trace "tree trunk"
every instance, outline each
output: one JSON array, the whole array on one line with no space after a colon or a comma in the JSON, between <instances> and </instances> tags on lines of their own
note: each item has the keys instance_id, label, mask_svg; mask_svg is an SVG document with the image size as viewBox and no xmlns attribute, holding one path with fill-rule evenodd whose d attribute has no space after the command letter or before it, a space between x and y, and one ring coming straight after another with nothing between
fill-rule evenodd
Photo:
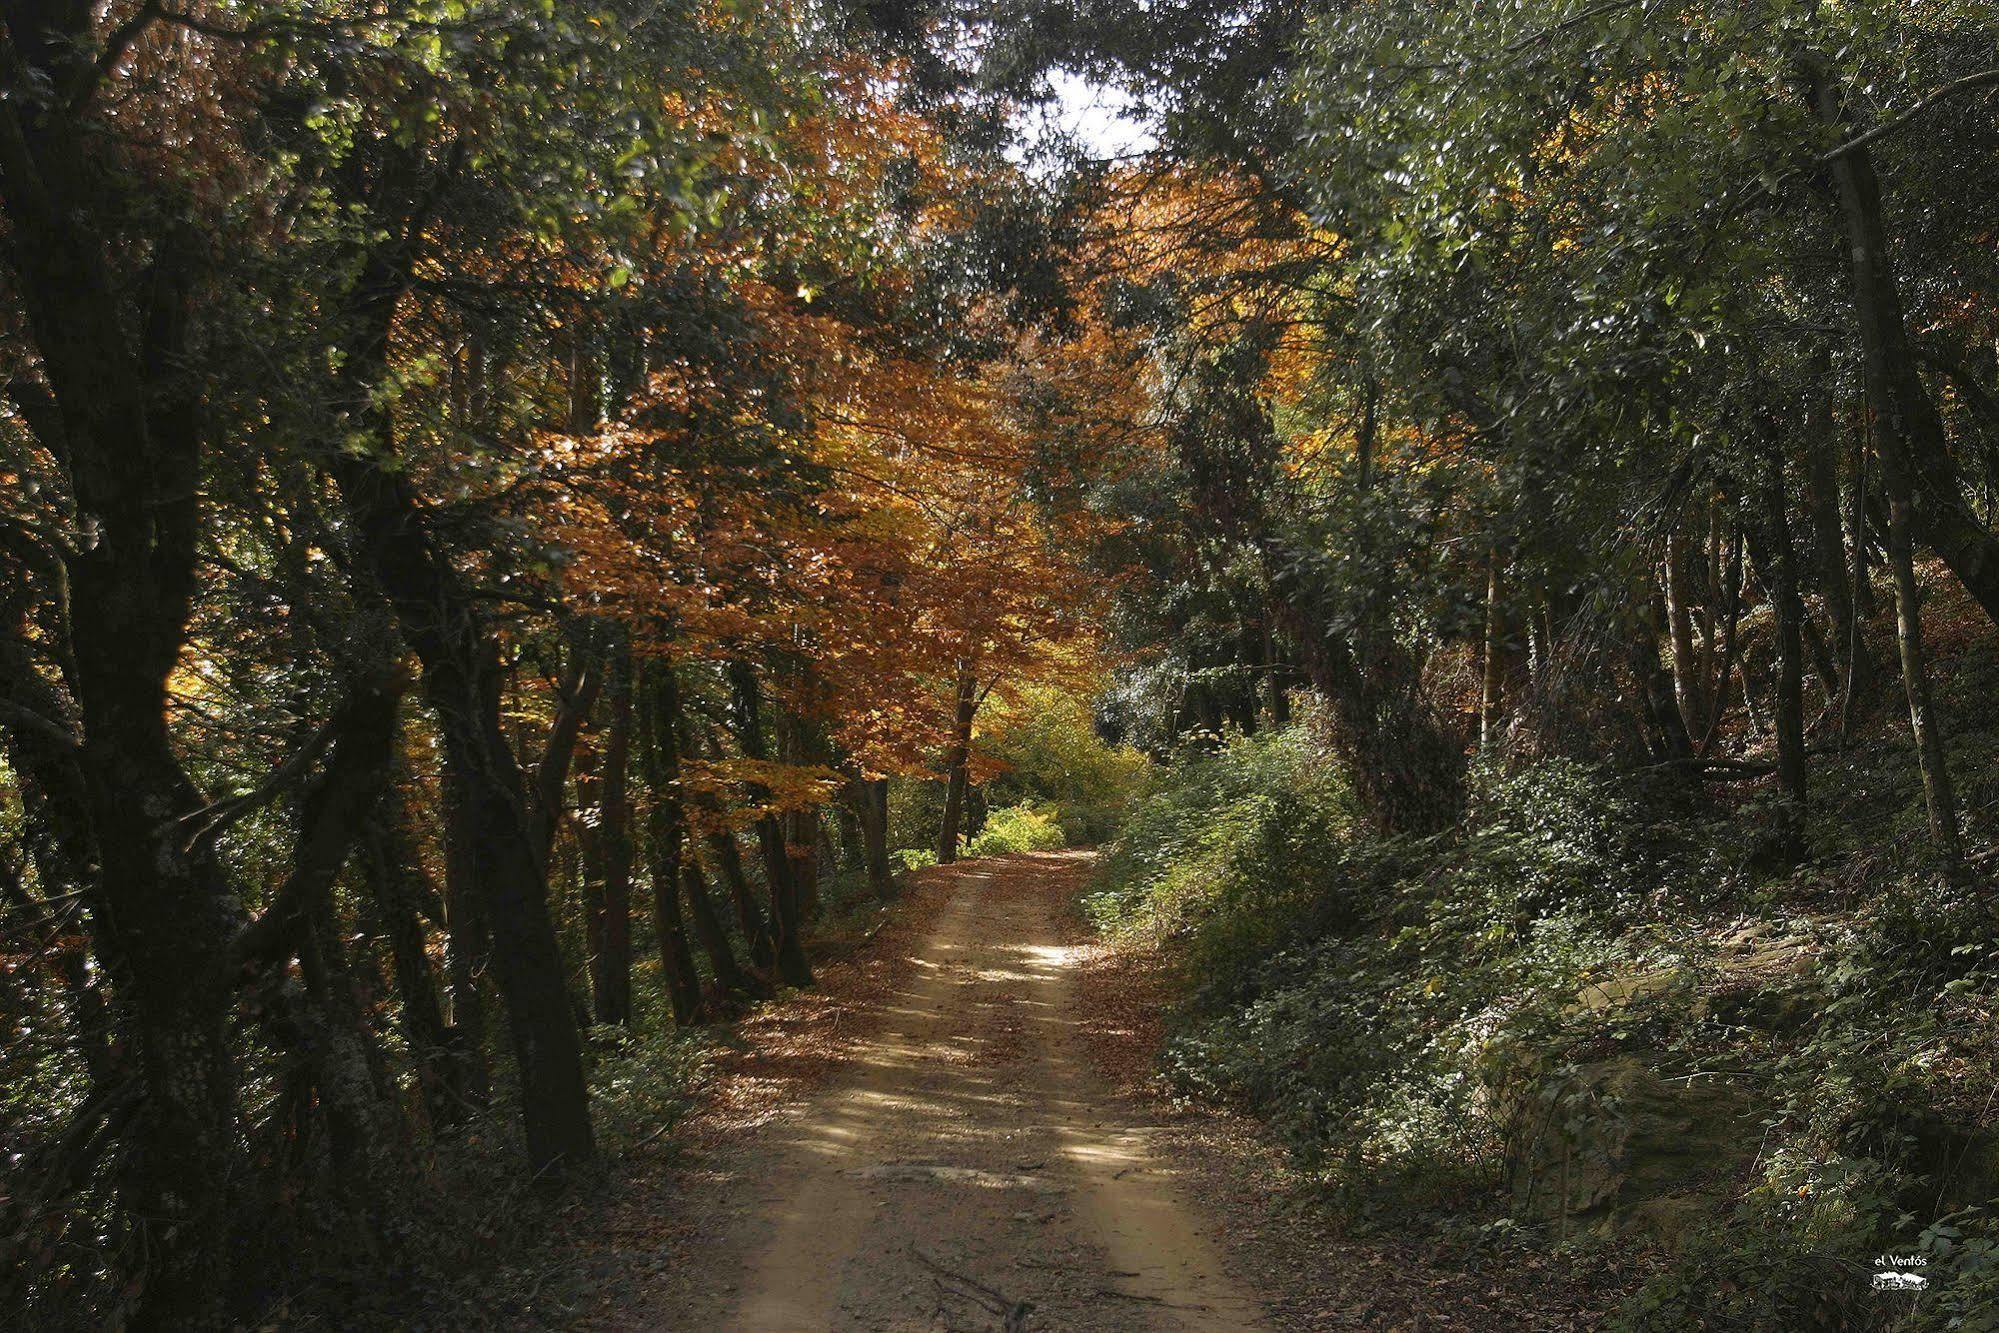
<instances>
[{"instance_id":1,"label":"tree trunk","mask_svg":"<svg viewBox=\"0 0 1999 1333\"><path fill-rule=\"evenodd\" d=\"M701 1007L698 975L686 938L680 903L680 874L684 856L685 819L679 791L679 749L674 723L678 715L678 688L672 663L658 660L647 662L639 672L639 748L650 799L645 846L657 945L675 1019L683 1025L697 1021Z\"/></svg>"},{"instance_id":2,"label":"tree trunk","mask_svg":"<svg viewBox=\"0 0 1999 1333\"><path fill-rule=\"evenodd\" d=\"M1761 520L1752 529L1758 537L1756 557L1767 573L1775 620L1777 673L1772 715L1778 750L1778 778L1787 809L1780 815L1779 841L1784 854L1793 860L1800 854L1807 782L1803 710L1803 604L1799 589L1798 562L1790 531L1784 488L1784 467L1773 427L1767 427L1760 493Z\"/></svg>"},{"instance_id":3,"label":"tree trunk","mask_svg":"<svg viewBox=\"0 0 1999 1333\"><path fill-rule=\"evenodd\" d=\"M1291 714L1289 697L1283 671L1277 659L1278 645L1267 603L1262 611L1261 626L1263 659L1262 682L1264 706L1269 725L1275 729L1289 724Z\"/></svg>"},{"instance_id":4,"label":"tree trunk","mask_svg":"<svg viewBox=\"0 0 1999 1333\"><path fill-rule=\"evenodd\" d=\"M565 792L578 741L604 681L603 664L598 653L579 646L574 649L575 660L557 688L557 709L540 758L534 767L530 789L533 800L529 814L529 831L543 875L547 874L554 843L566 809Z\"/></svg>"},{"instance_id":5,"label":"tree trunk","mask_svg":"<svg viewBox=\"0 0 1999 1333\"><path fill-rule=\"evenodd\" d=\"M1934 715L1921 622L1920 594L1913 566L1913 515L1905 474L1884 464L1882 471L1889 503L1889 560L1893 577L1900 665L1923 784L1930 829L1947 870L1956 875L1963 866L1963 848L1952 780L1949 772L1941 728Z\"/></svg>"},{"instance_id":6,"label":"tree trunk","mask_svg":"<svg viewBox=\"0 0 1999 1333\"><path fill-rule=\"evenodd\" d=\"M380 930L387 942L399 1000L405 1041L416 1069L419 1092L433 1126L455 1124L464 1107L453 1084L449 1035L438 999L423 920L437 894L423 870L420 850L410 824L407 795L393 775L375 810L362 860L363 878Z\"/></svg>"},{"instance_id":7,"label":"tree trunk","mask_svg":"<svg viewBox=\"0 0 1999 1333\"><path fill-rule=\"evenodd\" d=\"M1685 728L1691 735L1703 726L1704 712L1693 640L1688 581L1688 555L1685 538L1677 526L1668 537L1664 566L1664 582L1670 638L1672 679L1675 702Z\"/></svg>"},{"instance_id":8,"label":"tree trunk","mask_svg":"<svg viewBox=\"0 0 1999 1333\"><path fill-rule=\"evenodd\" d=\"M630 874L632 858L629 823L628 777L631 721L631 669L629 648L622 641L611 647L605 694L607 716L602 749L590 779L589 794L578 799L596 811L584 838L586 899L585 926L595 1021L606 1025L630 1022Z\"/></svg>"},{"instance_id":9,"label":"tree trunk","mask_svg":"<svg viewBox=\"0 0 1999 1333\"><path fill-rule=\"evenodd\" d=\"M1488 754L1499 742L1504 720L1503 714L1506 658L1505 643L1506 632L1503 587L1502 557L1496 548L1489 553L1480 695L1480 751Z\"/></svg>"},{"instance_id":10,"label":"tree trunk","mask_svg":"<svg viewBox=\"0 0 1999 1333\"><path fill-rule=\"evenodd\" d=\"M1708 713L1706 727L1695 753L1704 759L1711 751L1726 716L1731 676L1736 672L1740 641L1740 626L1743 602L1742 534L1738 531L1730 536L1722 581L1726 596L1726 605L1722 616L1721 645L1717 666L1706 694ZM1746 687L1744 693L1745 711L1750 709ZM1754 719L1751 711L1750 718L1753 731Z\"/></svg>"},{"instance_id":11,"label":"tree trunk","mask_svg":"<svg viewBox=\"0 0 1999 1333\"><path fill-rule=\"evenodd\" d=\"M725 1002L762 992L738 965L730 943L709 896L706 883L686 831L686 810L679 791L678 778L681 766L681 740L687 729L676 675L671 664L662 662L657 667L661 678L657 696L660 713L655 725L672 742L670 787L674 814L679 830L676 837L683 889L695 934L710 965L710 970L717 992Z\"/></svg>"},{"instance_id":12,"label":"tree trunk","mask_svg":"<svg viewBox=\"0 0 1999 1333\"><path fill-rule=\"evenodd\" d=\"M1850 498L1843 511L1852 596L1857 620L1864 621L1874 615L1878 608L1871 577L1870 543L1868 517L1873 501L1869 493L1870 460L1867 439L1869 429L1864 418L1854 434L1850 452L1851 464Z\"/></svg>"},{"instance_id":13,"label":"tree trunk","mask_svg":"<svg viewBox=\"0 0 1999 1333\"><path fill-rule=\"evenodd\" d=\"M784 833L775 815L765 815L757 820L756 829L768 886L775 961L780 978L790 986L812 985L812 972L802 947L797 890ZM731 661L727 670L731 683L738 743L747 757L757 760L769 759L762 728L760 691L754 669L745 661ZM764 802L770 793L758 783L747 784L752 798Z\"/></svg>"},{"instance_id":14,"label":"tree trunk","mask_svg":"<svg viewBox=\"0 0 1999 1333\"><path fill-rule=\"evenodd\" d=\"M1430 834L1444 831L1457 821L1464 811L1465 754L1462 745L1448 734L1421 697L1414 660L1386 634L1370 636L1374 644L1365 662L1344 636L1316 623L1306 612L1286 604L1280 613L1289 620L1285 634L1297 645L1306 677L1329 703L1334 743L1353 777L1356 793L1379 827L1390 833Z\"/></svg>"},{"instance_id":15,"label":"tree trunk","mask_svg":"<svg viewBox=\"0 0 1999 1333\"><path fill-rule=\"evenodd\" d=\"M751 888L742 860L741 851L734 834L724 831L709 834L707 842L713 867L722 880L735 909L739 926L747 943L752 966L767 971L775 961L775 948L769 923Z\"/></svg>"},{"instance_id":16,"label":"tree trunk","mask_svg":"<svg viewBox=\"0 0 1999 1333\"><path fill-rule=\"evenodd\" d=\"M878 899L885 901L893 895L893 881L889 858L887 816L887 780L854 775L848 781L848 802L859 825L862 861L871 887Z\"/></svg>"},{"instance_id":17,"label":"tree trunk","mask_svg":"<svg viewBox=\"0 0 1999 1333\"><path fill-rule=\"evenodd\" d=\"M965 804L972 727L978 703L976 679L968 664L960 663L953 726L945 763L946 791L938 844L938 861L943 864L955 862L958 856L960 828Z\"/></svg>"},{"instance_id":18,"label":"tree trunk","mask_svg":"<svg viewBox=\"0 0 1999 1333\"><path fill-rule=\"evenodd\" d=\"M456 1094L472 1109L483 1109L491 1095L491 1074L487 1048L489 1026L484 985L490 954L490 938L477 877L476 834L470 823L471 798L459 789L459 770L447 763L443 768L439 792L445 850L445 897L446 953L450 1022L451 1084Z\"/></svg>"},{"instance_id":19,"label":"tree trunk","mask_svg":"<svg viewBox=\"0 0 1999 1333\"><path fill-rule=\"evenodd\" d=\"M702 1006L698 972L687 942L680 901L678 866L679 857L668 832L660 827L660 805L656 799L648 822L647 861L656 941L675 1022L685 1026L699 1021Z\"/></svg>"},{"instance_id":20,"label":"tree trunk","mask_svg":"<svg viewBox=\"0 0 1999 1333\"><path fill-rule=\"evenodd\" d=\"M536 1170L589 1159L595 1151L579 1039L547 897L547 886L520 768L499 718L496 644L432 534L408 473L389 466L396 455L393 419L374 391L385 377L389 329L407 278L408 254L376 254L366 260L355 288L342 386L353 420L368 424L372 449L329 448L325 464L339 489L361 558L358 566L388 600L405 640L422 663L424 692L442 733L447 786L492 944L493 970L507 1011L520 1082L529 1160Z\"/></svg>"},{"instance_id":21,"label":"tree trunk","mask_svg":"<svg viewBox=\"0 0 1999 1333\"><path fill-rule=\"evenodd\" d=\"M1838 680L1826 682L1842 698L1865 697L1872 688L1873 670L1859 626L1844 537L1838 477L1838 437L1835 414L1828 407L1815 410L1810 419L1805 443L1807 499L1816 579L1834 629L1832 652L1844 656L1845 668Z\"/></svg>"},{"instance_id":22,"label":"tree trunk","mask_svg":"<svg viewBox=\"0 0 1999 1333\"><path fill-rule=\"evenodd\" d=\"M817 918L820 910L819 844L822 832L819 809L809 808L785 811L779 818L796 916L800 923ZM821 760L802 721L780 709L775 724L779 742L779 758L788 764L804 766Z\"/></svg>"},{"instance_id":23,"label":"tree trunk","mask_svg":"<svg viewBox=\"0 0 1999 1333\"><path fill-rule=\"evenodd\" d=\"M766 992L737 964L732 946L716 912L699 864L691 853L683 858L682 883L695 934L708 961L717 994L725 1006L746 997L756 997Z\"/></svg>"},{"instance_id":24,"label":"tree trunk","mask_svg":"<svg viewBox=\"0 0 1999 1333\"><path fill-rule=\"evenodd\" d=\"M1675 763L1693 757L1694 747L1675 698L1673 675L1660 648L1666 614L1662 593L1649 586L1641 596L1638 611L1631 621L1630 653L1631 669L1640 689L1642 710L1647 726L1647 739L1656 760Z\"/></svg>"},{"instance_id":25,"label":"tree trunk","mask_svg":"<svg viewBox=\"0 0 1999 1333\"><path fill-rule=\"evenodd\" d=\"M198 278L199 252L171 216L134 197L135 178L107 156L115 139L78 120L59 97L0 97L0 190L13 292L53 400L42 443L68 464L76 510L89 519L90 539L64 555L70 598L70 644L82 740L73 750L100 859L102 912L93 914L98 947L122 992L144 1100L125 1143L120 1180L122 1211L135 1233L120 1251L137 1257L135 1326L198 1326L222 1322L216 1300L224 1281L227 1185L236 1176L236 1076L226 1030L231 990L222 959L242 910L209 844L184 822L206 804L180 764L167 726L167 680L183 652L195 585L203 484L200 406L187 364L195 358L189 294ZM86 74L97 47L92 6L11 7L7 20L11 86L62 90ZM138 262L149 241L152 253L138 272L122 272L113 247Z\"/></svg>"},{"instance_id":26,"label":"tree trunk","mask_svg":"<svg viewBox=\"0 0 1999 1333\"><path fill-rule=\"evenodd\" d=\"M1968 507L1938 409L1922 379L1908 337L1902 300L1884 220L1880 188L1868 149L1862 147L1833 157L1830 169L1836 186L1863 351L1865 389L1885 484L1906 496L1913 533L1934 549L1992 620L1999 621L1999 539L1988 533ZM1850 123L1836 87L1821 68L1807 70L1814 108L1822 121L1846 134Z\"/></svg>"}]
</instances>

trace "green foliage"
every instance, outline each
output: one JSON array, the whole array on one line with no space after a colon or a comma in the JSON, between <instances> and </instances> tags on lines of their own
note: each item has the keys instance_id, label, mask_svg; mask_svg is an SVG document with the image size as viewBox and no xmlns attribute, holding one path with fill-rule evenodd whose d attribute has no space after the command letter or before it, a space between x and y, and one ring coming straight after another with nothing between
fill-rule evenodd
<instances>
[{"instance_id":1,"label":"green foliage","mask_svg":"<svg viewBox=\"0 0 1999 1333\"><path fill-rule=\"evenodd\" d=\"M972 857L996 856L1027 852L1058 850L1069 843L1054 807L1048 806L1016 805L989 813L984 829L967 843L966 854Z\"/></svg>"},{"instance_id":2,"label":"green foliage","mask_svg":"<svg viewBox=\"0 0 1999 1333\"><path fill-rule=\"evenodd\" d=\"M933 849L923 848L896 848L890 852L890 860L896 871L913 871L936 865L938 861L937 854Z\"/></svg>"},{"instance_id":3,"label":"green foliage","mask_svg":"<svg viewBox=\"0 0 1999 1333\"><path fill-rule=\"evenodd\" d=\"M1664 1114L1730 1116L1742 1154L1731 1162L1725 1148L1671 1205L1694 1224L1618 1315L1624 1329L1897 1327L1943 1330L1999 1328L1999 1238L1984 1208L1999 1191L1999 1140L1986 1129L1992 1014L1999 1009L1999 963L1982 903L1919 878L1883 887L1860 913L1761 922L1742 945L1719 927L1748 895L1753 843L1722 813L1597 767L1561 760L1480 774L1469 820L1451 835L1419 841L1379 839L1355 818L1347 785L1301 728L1189 753L1157 773L1085 903L1099 927L1165 946L1182 979L1163 1069L1178 1090L1255 1110L1364 1218L1538 1216L1519 1191L1527 1127L1553 1125L1563 1141L1582 1142L1629 1109L1588 1081L1607 1068L1638 1070L1653 1089L1734 1086L1730 1094L1671 1103ZM1875 1290L1875 1257L1924 1255L1923 1293ZM1732 1143L1720 1122L1698 1126L1705 1142ZM1575 1224L1609 1237L1600 1211Z\"/></svg>"},{"instance_id":4,"label":"green foliage","mask_svg":"<svg viewBox=\"0 0 1999 1333\"><path fill-rule=\"evenodd\" d=\"M1042 689L1008 705L990 736L980 738L980 754L1000 769L983 787L987 799L993 806L1053 806L1066 845L1093 845L1107 840L1115 833L1147 767L1144 757L1130 747L1106 745L1097 735L1088 706L1076 696Z\"/></svg>"},{"instance_id":5,"label":"green foliage","mask_svg":"<svg viewBox=\"0 0 1999 1333\"><path fill-rule=\"evenodd\" d=\"M1636 798L1587 766L1553 762L1487 782L1473 831L1450 839L1384 840L1365 835L1344 782L1300 729L1234 741L1218 753L1183 757L1137 808L1086 907L1110 931L1151 931L1171 946L1186 994L1166 1057L1169 1075L1183 1089L1256 1108L1331 1182L1375 1195L1377 1185L1496 1186L1519 1093L1604 1034L1603 1015L1579 1001L1596 980L1640 972L1664 979L1650 990L1655 1016L1618 1027L1616 1041L1641 1041L1684 1005L1694 959L1683 942L1642 924L1660 895L1693 894L1710 869L1637 833Z\"/></svg>"},{"instance_id":6,"label":"green foliage","mask_svg":"<svg viewBox=\"0 0 1999 1333\"><path fill-rule=\"evenodd\" d=\"M890 848L929 852L933 863L943 811L943 784L932 779L897 777L889 779L888 841ZM901 868L915 868L906 864Z\"/></svg>"},{"instance_id":7,"label":"green foliage","mask_svg":"<svg viewBox=\"0 0 1999 1333\"><path fill-rule=\"evenodd\" d=\"M703 1030L676 1026L671 1019L671 1008L662 992L656 968L645 968L634 974L635 1022L629 1027L598 1027L590 1033L594 1057L590 1071L592 1102L600 1132L611 1146L625 1146L651 1138L680 1120L692 1108L713 1051L713 1035Z\"/></svg>"},{"instance_id":8,"label":"green foliage","mask_svg":"<svg viewBox=\"0 0 1999 1333\"><path fill-rule=\"evenodd\" d=\"M1784 1161L1734 1209L1726 1226L1702 1228L1665 1271L1651 1280L1627 1301L1612 1327L1632 1333L1701 1328L1817 1329L1868 1327L1881 1312L1881 1298L1869 1289L1867 1244L1854 1233L1869 1231L1884 1204L1878 1174L1864 1165L1841 1160L1810 1166Z\"/></svg>"}]
</instances>

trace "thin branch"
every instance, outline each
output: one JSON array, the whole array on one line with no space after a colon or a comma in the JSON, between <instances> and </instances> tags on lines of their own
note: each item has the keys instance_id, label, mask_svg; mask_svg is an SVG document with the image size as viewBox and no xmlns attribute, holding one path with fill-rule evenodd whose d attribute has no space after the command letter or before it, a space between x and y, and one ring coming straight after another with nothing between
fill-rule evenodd
<instances>
[{"instance_id":1,"label":"thin branch","mask_svg":"<svg viewBox=\"0 0 1999 1333\"><path fill-rule=\"evenodd\" d=\"M216 837L231 824L272 799L287 786L304 775L332 740L338 729L340 719L337 715L320 726L296 752L271 772L264 782L251 792L208 805L180 817L176 822L182 825L198 825L189 836L186 845L190 850L201 842Z\"/></svg>"},{"instance_id":2,"label":"thin branch","mask_svg":"<svg viewBox=\"0 0 1999 1333\"><path fill-rule=\"evenodd\" d=\"M1970 91L1999 83L1999 67L1961 78L1931 93L1903 112L1838 145L1819 156L1816 161L1823 166L1858 151L1903 127L1916 118L1944 101Z\"/></svg>"},{"instance_id":3,"label":"thin branch","mask_svg":"<svg viewBox=\"0 0 1999 1333\"><path fill-rule=\"evenodd\" d=\"M80 747L78 738L68 727L33 710L0 698L0 723L34 731L59 746L65 754L74 754Z\"/></svg>"}]
</instances>

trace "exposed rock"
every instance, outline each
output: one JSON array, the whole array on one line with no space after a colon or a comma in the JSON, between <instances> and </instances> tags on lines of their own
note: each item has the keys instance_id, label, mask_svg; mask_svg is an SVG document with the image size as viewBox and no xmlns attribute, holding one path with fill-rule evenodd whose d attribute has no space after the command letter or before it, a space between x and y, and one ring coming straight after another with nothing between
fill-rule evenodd
<instances>
[{"instance_id":1,"label":"exposed rock","mask_svg":"<svg viewBox=\"0 0 1999 1333\"><path fill-rule=\"evenodd\" d=\"M1523 1216L1602 1231L1637 1232L1668 1243L1678 1238L1712 1205L1703 1188L1726 1181L1754 1153L1762 1129L1746 1093L1718 1079L1666 1080L1639 1057L1624 1056L1575 1068L1548 1080L1522 1104L1510 1177L1515 1207Z\"/></svg>"}]
</instances>

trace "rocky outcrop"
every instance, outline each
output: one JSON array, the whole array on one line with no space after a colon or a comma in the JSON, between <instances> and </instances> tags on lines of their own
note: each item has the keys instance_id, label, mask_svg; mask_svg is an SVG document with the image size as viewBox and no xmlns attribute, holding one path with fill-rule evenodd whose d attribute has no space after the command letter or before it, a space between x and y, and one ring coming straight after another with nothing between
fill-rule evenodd
<instances>
[{"instance_id":1,"label":"rocky outcrop","mask_svg":"<svg viewBox=\"0 0 1999 1333\"><path fill-rule=\"evenodd\" d=\"M1581 1227L1602 1233L1639 1233L1670 1244L1711 1209L1717 1195L1753 1156L1763 1127L1746 1092L1717 1078L1666 1079L1638 1056L1628 1055L1561 1070L1540 1081L1519 1107L1509 1170L1514 1206L1519 1215L1545 1221L1561 1233Z\"/></svg>"}]
</instances>

